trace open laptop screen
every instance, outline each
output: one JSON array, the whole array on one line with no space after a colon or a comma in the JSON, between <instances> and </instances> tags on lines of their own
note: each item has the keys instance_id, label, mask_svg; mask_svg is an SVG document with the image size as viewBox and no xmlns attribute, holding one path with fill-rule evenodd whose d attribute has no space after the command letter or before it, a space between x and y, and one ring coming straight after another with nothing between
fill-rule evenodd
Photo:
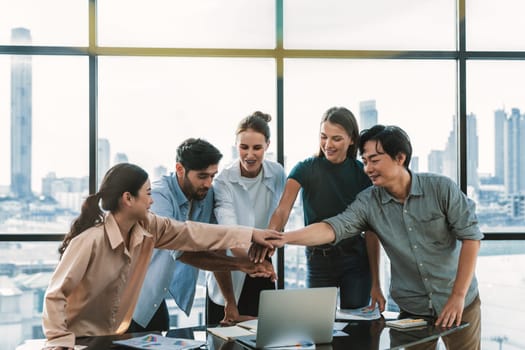
<instances>
[{"instance_id":1,"label":"open laptop screen","mask_svg":"<svg viewBox=\"0 0 525 350\"><path fill-rule=\"evenodd\" d=\"M260 297L258 322L256 336L240 337L236 339L243 344L255 348L283 346L289 346L301 343L309 342L317 344L332 342L337 296L337 287L326 287L324 288L288 289L280 290L262 290Z\"/></svg>"}]
</instances>

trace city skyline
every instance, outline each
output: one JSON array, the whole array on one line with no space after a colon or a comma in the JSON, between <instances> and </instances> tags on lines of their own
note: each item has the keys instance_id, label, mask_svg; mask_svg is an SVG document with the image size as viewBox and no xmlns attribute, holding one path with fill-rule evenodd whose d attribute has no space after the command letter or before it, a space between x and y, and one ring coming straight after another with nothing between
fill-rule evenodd
<instances>
[{"instance_id":1,"label":"city skyline","mask_svg":"<svg viewBox=\"0 0 525 350\"><path fill-rule=\"evenodd\" d=\"M525 62L518 52L511 60L505 51L524 51L521 20L525 2L518 0L498 2L487 0L461 2L407 1L361 2L298 0L280 2L283 8L275 9L277 2L235 0L217 5L211 0L192 2L162 0L149 7L138 1L98 1L94 22L89 22L89 2L60 0L49 3L32 0L0 1L0 45L8 45L0 59L0 96L6 96L0 107L0 196L10 192L11 175L10 74L12 56L11 27L31 28L34 45L50 47L51 54L32 54L33 93L31 187L37 194L60 192L55 201L23 203L11 200L0 201L0 227L9 229L8 233L64 233L79 208L79 188L87 188L89 161L90 57L86 54L64 56L61 52L90 46L90 30L97 33L94 54L98 69L96 80L98 111L97 139L107 140L107 147L99 147L96 153L108 151L109 165L125 158L144 167L153 177L173 169L175 146L187 136L205 137L229 156L238 120L257 109L273 115L271 153L276 153L276 119L278 103L284 102L284 154L288 172L295 163L318 150L318 124L324 110L335 105L348 107L359 119L362 102L372 101L380 123L400 125L411 135L415 151L412 166L422 171L434 166L444 174L444 156L449 157L449 172L457 135L455 127L459 99L466 104L467 124L473 114L477 125L478 180L472 179L472 162L467 162L468 192L478 203L477 210L486 225L481 230L498 232L524 231L525 226L508 227L501 201L502 185L505 171L503 131L505 123L495 123L496 116L512 115L512 109L525 110L525 98L520 84L525 78ZM525 284L523 241L483 241L476 270L483 302L482 348L489 350L523 348L521 337L525 312L524 305L513 303L523 295ZM10 335L0 348L11 350L14 339L40 337L41 302L47 279L42 277L36 288L37 273L12 277L23 294L3 295L2 331ZM0 244L3 269L24 272L53 267L59 242L10 242ZM228 48L223 52L232 53L231 48L247 48L250 57L144 57L140 53L156 48ZM297 249L294 262L286 251L285 286L304 287L304 255ZM465 5L466 35L458 41L458 5ZM295 57L291 50L320 50L322 58ZM363 49L365 59L333 58L330 50L340 50L343 57L361 57L350 52ZM399 56L382 59L374 50L401 50ZM458 90L458 72L466 75L466 97ZM283 38L284 60L276 46L277 37ZM299 227L303 224L298 214L289 220ZM29 46L17 52L43 53ZM256 57L260 47L272 57ZM414 59L412 52L423 51L424 59ZM275 12L283 10L284 20L279 22ZM283 92L283 101L277 101L276 94ZM288 280L294 272L298 276L296 281ZM283 76L276 74L284 63ZM464 67L458 57L467 57ZM104 54L106 47L116 54ZM278 91L276 82L284 84ZM19 213L35 213L24 217Z\"/></svg>"}]
</instances>

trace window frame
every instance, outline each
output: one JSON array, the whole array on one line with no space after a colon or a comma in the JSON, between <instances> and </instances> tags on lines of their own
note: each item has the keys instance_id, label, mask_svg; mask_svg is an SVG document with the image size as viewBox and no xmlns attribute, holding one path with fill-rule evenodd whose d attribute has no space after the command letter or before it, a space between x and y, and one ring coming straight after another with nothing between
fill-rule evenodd
<instances>
[{"instance_id":1,"label":"window frame","mask_svg":"<svg viewBox=\"0 0 525 350\"><path fill-rule=\"evenodd\" d=\"M98 123L97 106L98 57L103 56L158 56L181 57L230 57L253 58L273 58L276 62L276 85L277 89L276 126L277 161L284 165L284 118L283 107L284 101L283 90L284 82L283 75L285 58L346 59L363 59L368 60L383 59L452 60L456 61L457 71L456 79L457 89L458 139L459 185L462 191L466 193L467 185L467 142L466 63L470 60L521 60L525 61L525 51L466 51L466 30L465 21L466 9L465 0L456 0L456 23L457 49L452 51L410 50L406 51L386 50L312 50L284 49L283 44L283 14L284 0L276 0L275 49L269 49L159 48L137 47L102 47L97 45L97 0L89 0L89 47L0 45L0 55L46 55L85 56L89 59L89 193L96 193L97 169L97 129ZM43 242L48 241L61 241L65 233L56 233L48 234L0 234L0 242L27 241ZM525 232L494 232L485 234L485 240L525 240ZM280 248L277 255L278 275L284 276L284 249ZM284 277L278 280L278 288L284 288Z\"/></svg>"}]
</instances>

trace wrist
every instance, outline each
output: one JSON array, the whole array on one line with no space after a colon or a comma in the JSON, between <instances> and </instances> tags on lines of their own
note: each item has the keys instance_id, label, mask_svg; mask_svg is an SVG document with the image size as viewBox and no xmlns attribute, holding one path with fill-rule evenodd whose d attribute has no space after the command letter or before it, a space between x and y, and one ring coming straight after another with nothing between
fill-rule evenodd
<instances>
[{"instance_id":1,"label":"wrist","mask_svg":"<svg viewBox=\"0 0 525 350\"><path fill-rule=\"evenodd\" d=\"M453 290L451 294L451 296L460 298L464 299L466 295L466 292L457 291Z\"/></svg>"}]
</instances>

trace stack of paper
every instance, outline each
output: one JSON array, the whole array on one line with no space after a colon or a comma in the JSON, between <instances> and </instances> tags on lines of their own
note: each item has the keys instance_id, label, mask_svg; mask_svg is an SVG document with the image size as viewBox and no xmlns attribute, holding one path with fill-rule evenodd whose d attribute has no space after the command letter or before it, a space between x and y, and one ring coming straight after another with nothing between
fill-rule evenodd
<instances>
[{"instance_id":1,"label":"stack of paper","mask_svg":"<svg viewBox=\"0 0 525 350\"><path fill-rule=\"evenodd\" d=\"M125 340L119 340L113 341L113 343L127 346L139 349L147 349L170 350L183 350L200 348L201 346L206 344L206 342L189 339L164 337L160 335L156 334L147 334L149 335L137 337Z\"/></svg>"},{"instance_id":2,"label":"stack of paper","mask_svg":"<svg viewBox=\"0 0 525 350\"><path fill-rule=\"evenodd\" d=\"M387 321L386 324L387 326L404 329L409 328L418 327L427 325L427 321L423 319L405 318L403 319Z\"/></svg>"},{"instance_id":3,"label":"stack of paper","mask_svg":"<svg viewBox=\"0 0 525 350\"><path fill-rule=\"evenodd\" d=\"M254 331L235 325L236 326L223 327L219 327L207 328L208 332L225 340L230 341L234 341L237 337L250 335L254 335L255 333Z\"/></svg>"},{"instance_id":4,"label":"stack of paper","mask_svg":"<svg viewBox=\"0 0 525 350\"><path fill-rule=\"evenodd\" d=\"M336 314L336 319L343 320L373 320L381 318L381 313L377 307L373 309L368 307L362 307L364 308L352 309L337 309Z\"/></svg>"}]
</instances>

